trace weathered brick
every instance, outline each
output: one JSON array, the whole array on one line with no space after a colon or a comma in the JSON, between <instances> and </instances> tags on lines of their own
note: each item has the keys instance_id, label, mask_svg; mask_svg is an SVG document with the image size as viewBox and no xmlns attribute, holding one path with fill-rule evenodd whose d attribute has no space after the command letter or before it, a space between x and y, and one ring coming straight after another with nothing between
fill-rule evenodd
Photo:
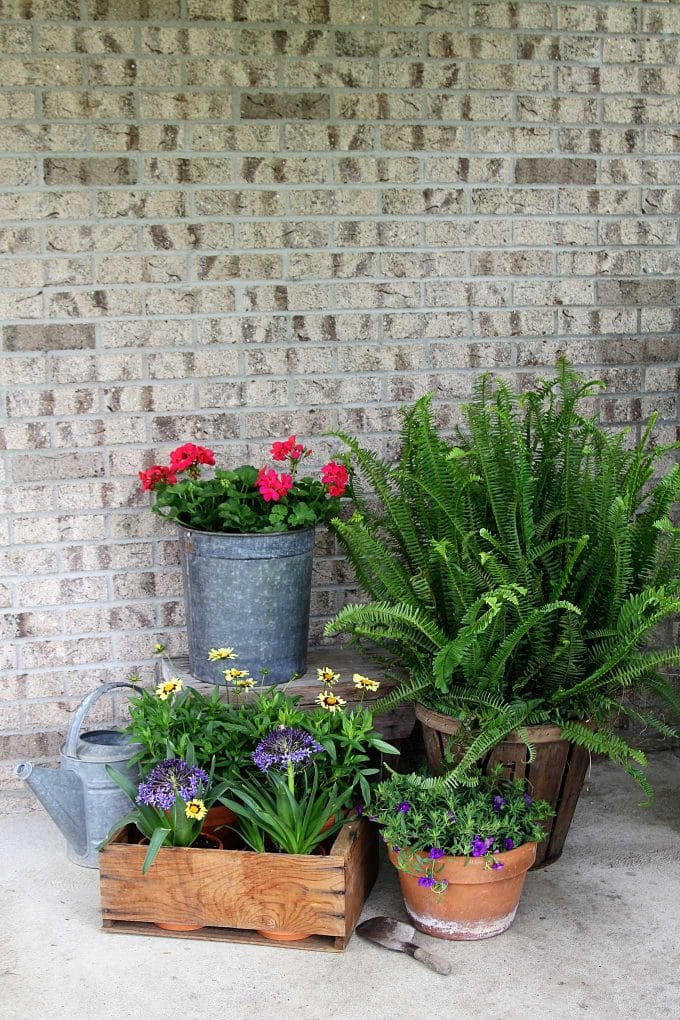
<instances>
[{"instance_id":1,"label":"weathered brick","mask_svg":"<svg viewBox=\"0 0 680 1020\"><path fill-rule=\"evenodd\" d=\"M3 345L5 350L14 351L42 351L93 348L95 344L95 337L94 326L86 324L36 325L27 326L6 326L3 330Z\"/></svg>"},{"instance_id":2,"label":"weathered brick","mask_svg":"<svg viewBox=\"0 0 680 1020\"><path fill-rule=\"evenodd\" d=\"M574 159L524 158L517 160L515 168L515 181L519 184L594 184L596 180L596 164L595 160Z\"/></svg>"},{"instance_id":3,"label":"weathered brick","mask_svg":"<svg viewBox=\"0 0 680 1020\"><path fill-rule=\"evenodd\" d=\"M673 302L675 295L675 285L673 281L657 280L601 280L597 281L597 299L605 304L628 305L664 305Z\"/></svg>"},{"instance_id":4,"label":"weathered brick","mask_svg":"<svg viewBox=\"0 0 680 1020\"><path fill-rule=\"evenodd\" d=\"M241 98L241 116L245 119L276 119L295 120L328 119L330 115L330 95L321 93L304 93L282 94L271 92L259 92L255 93L242 93Z\"/></svg>"}]
</instances>

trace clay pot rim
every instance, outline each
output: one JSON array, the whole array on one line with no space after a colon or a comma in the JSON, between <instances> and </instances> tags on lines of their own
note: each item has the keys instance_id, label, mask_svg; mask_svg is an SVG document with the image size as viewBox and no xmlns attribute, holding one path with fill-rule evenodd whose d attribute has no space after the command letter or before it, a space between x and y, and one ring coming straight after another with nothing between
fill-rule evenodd
<instances>
[{"instance_id":1,"label":"clay pot rim","mask_svg":"<svg viewBox=\"0 0 680 1020\"><path fill-rule=\"evenodd\" d=\"M534 862L538 845L535 841L525 843L508 851L492 855L494 859L502 863L504 868L494 869L487 866L486 858L482 857L476 858L459 855L442 857L435 863L444 864L449 884L482 884L507 880L528 870ZM417 881L417 877L403 871L397 865L397 855L389 846L388 853L390 861L400 873ZM422 853L417 855L423 863L431 861L426 855ZM410 849L406 847L401 850Z\"/></svg>"}]
</instances>

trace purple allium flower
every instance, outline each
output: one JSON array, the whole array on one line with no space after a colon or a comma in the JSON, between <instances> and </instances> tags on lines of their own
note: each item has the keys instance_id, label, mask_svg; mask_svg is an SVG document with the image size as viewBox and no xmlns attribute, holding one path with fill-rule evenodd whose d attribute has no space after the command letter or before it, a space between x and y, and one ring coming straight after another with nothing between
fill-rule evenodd
<instances>
[{"instance_id":1,"label":"purple allium flower","mask_svg":"<svg viewBox=\"0 0 680 1020\"><path fill-rule=\"evenodd\" d=\"M262 772L266 773L272 768L282 771L286 771L290 765L295 766L305 766L315 754L323 752L324 748L306 731L291 727L279 727L268 734L259 742L251 757L255 764Z\"/></svg>"},{"instance_id":2,"label":"purple allium flower","mask_svg":"<svg viewBox=\"0 0 680 1020\"><path fill-rule=\"evenodd\" d=\"M409 812L411 808L410 804L405 801L401 802L397 805L397 811L405 814Z\"/></svg>"},{"instance_id":3,"label":"purple allium flower","mask_svg":"<svg viewBox=\"0 0 680 1020\"><path fill-rule=\"evenodd\" d=\"M188 801L195 797L201 784L209 785L209 776L204 770L196 766L191 766L182 758L164 760L153 768L138 789L137 803L143 804L163 810L168 810L173 806L178 794L183 800Z\"/></svg>"},{"instance_id":4,"label":"purple allium flower","mask_svg":"<svg viewBox=\"0 0 680 1020\"><path fill-rule=\"evenodd\" d=\"M492 846L494 841L492 837L488 837L484 838L475 834L472 841L470 853L472 857L480 857L485 855L489 851Z\"/></svg>"},{"instance_id":5,"label":"purple allium flower","mask_svg":"<svg viewBox=\"0 0 680 1020\"><path fill-rule=\"evenodd\" d=\"M428 857L431 859L436 860L440 859L445 856L445 852L443 849L436 847L432 847L429 852Z\"/></svg>"},{"instance_id":6,"label":"purple allium flower","mask_svg":"<svg viewBox=\"0 0 680 1020\"><path fill-rule=\"evenodd\" d=\"M436 880L433 877L424 875L418 878L418 886L425 888L431 888L436 884Z\"/></svg>"},{"instance_id":7,"label":"purple allium flower","mask_svg":"<svg viewBox=\"0 0 680 1020\"><path fill-rule=\"evenodd\" d=\"M499 795L494 795L493 799L493 803L492 807L494 812L499 812L503 806L507 805L507 800L503 797Z\"/></svg>"},{"instance_id":8,"label":"purple allium flower","mask_svg":"<svg viewBox=\"0 0 680 1020\"><path fill-rule=\"evenodd\" d=\"M500 869L504 867L503 863L497 860L494 860L491 865L491 870L496 870Z\"/></svg>"},{"instance_id":9,"label":"purple allium flower","mask_svg":"<svg viewBox=\"0 0 680 1020\"><path fill-rule=\"evenodd\" d=\"M504 840L504 848L506 852L513 849L515 845L514 840L510 837L506 837Z\"/></svg>"},{"instance_id":10,"label":"purple allium flower","mask_svg":"<svg viewBox=\"0 0 680 1020\"><path fill-rule=\"evenodd\" d=\"M523 796L524 802L525 800L526 805L531 805L532 803L532 798L529 794L525 793Z\"/></svg>"}]
</instances>

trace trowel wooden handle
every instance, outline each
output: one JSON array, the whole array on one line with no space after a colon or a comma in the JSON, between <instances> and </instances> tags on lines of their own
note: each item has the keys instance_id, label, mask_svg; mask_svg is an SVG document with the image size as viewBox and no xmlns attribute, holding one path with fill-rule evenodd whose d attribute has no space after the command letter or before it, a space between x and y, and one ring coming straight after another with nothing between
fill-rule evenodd
<instances>
[{"instance_id":1,"label":"trowel wooden handle","mask_svg":"<svg viewBox=\"0 0 680 1020\"><path fill-rule=\"evenodd\" d=\"M451 964L447 961L440 957L427 951L427 950L417 947L412 955L417 960L425 965L430 969L438 974L446 976L450 974L451 970Z\"/></svg>"}]
</instances>

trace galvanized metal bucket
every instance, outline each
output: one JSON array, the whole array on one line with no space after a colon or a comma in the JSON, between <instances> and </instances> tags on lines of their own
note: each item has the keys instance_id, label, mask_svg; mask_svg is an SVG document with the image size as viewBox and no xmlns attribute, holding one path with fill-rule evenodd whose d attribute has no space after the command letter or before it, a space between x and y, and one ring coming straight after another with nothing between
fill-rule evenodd
<instances>
[{"instance_id":1,"label":"galvanized metal bucket","mask_svg":"<svg viewBox=\"0 0 680 1020\"><path fill-rule=\"evenodd\" d=\"M314 533L314 527L294 531L262 534L228 534L201 532L179 526L179 533L191 672L203 681L224 685L223 669L230 667L246 670L259 682L262 670L268 670L265 684L281 683L306 670ZM208 662L210 648L232 647L239 658L233 661Z\"/></svg>"}]
</instances>

